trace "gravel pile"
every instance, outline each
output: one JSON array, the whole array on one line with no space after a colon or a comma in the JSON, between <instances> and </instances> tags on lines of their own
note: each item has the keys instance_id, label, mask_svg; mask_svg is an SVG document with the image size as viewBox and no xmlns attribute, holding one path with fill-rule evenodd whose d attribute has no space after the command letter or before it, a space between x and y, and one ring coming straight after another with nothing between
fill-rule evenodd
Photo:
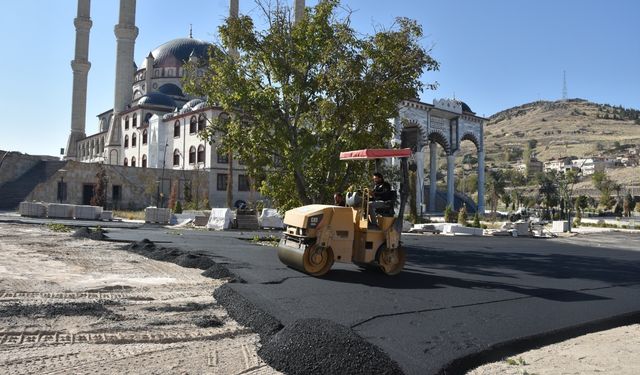
<instances>
[{"instance_id":1,"label":"gravel pile","mask_svg":"<svg viewBox=\"0 0 640 375\"><path fill-rule=\"evenodd\" d=\"M85 303L62 303L40 304L35 305L31 304L24 304L20 303L5 305L0 305L0 317L22 316L27 317L34 317L49 318L61 316L89 316L104 317L117 320L118 316L108 309L103 304L96 302L87 302Z\"/></svg>"},{"instance_id":2,"label":"gravel pile","mask_svg":"<svg viewBox=\"0 0 640 375\"><path fill-rule=\"evenodd\" d=\"M219 318L215 316L204 316L198 318L194 320L194 324L198 327L201 328L205 328L220 327L225 323Z\"/></svg>"},{"instance_id":3,"label":"gravel pile","mask_svg":"<svg viewBox=\"0 0 640 375\"><path fill-rule=\"evenodd\" d=\"M209 258L205 256L193 254L184 254L176 257L176 264L177 264L183 267L190 268L196 268L206 270L212 266L215 262Z\"/></svg>"},{"instance_id":4,"label":"gravel pile","mask_svg":"<svg viewBox=\"0 0 640 375\"><path fill-rule=\"evenodd\" d=\"M284 328L263 345L259 352L260 357L277 370L290 374L403 374L398 364L389 358L385 353L356 334L349 328L325 319L301 319Z\"/></svg>"},{"instance_id":5,"label":"gravel pile","mask_svg":"<svg viewBox=\"0 0 640 375\"><path fill-rule=\"evenodd\" d=\"M76 230L71 236L75 238L83 238L95 240L101 240L105 239L104 232L101 228L97 228L92 230L86 227L81 227Z\"/></svg>"},{"instance_id":6,"label":"gravel pile","mask_svg":"<svg viewBox=\"0 0 640 375\"><path fill-rule=\"evenodd\" d=\"M255 332L259 334L262 340L271 336L283 328L282 324L274 318L257 307L241 295L225 284L214 291L213 295L218 303L225 307L230 317L242 324L250 328Z\"/></svg>"}]
</instances>

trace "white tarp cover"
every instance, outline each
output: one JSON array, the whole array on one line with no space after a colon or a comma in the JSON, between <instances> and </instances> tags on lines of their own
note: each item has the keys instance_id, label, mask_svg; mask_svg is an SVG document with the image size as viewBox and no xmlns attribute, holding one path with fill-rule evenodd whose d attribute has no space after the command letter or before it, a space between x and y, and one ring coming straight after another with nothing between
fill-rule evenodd
<instances>
[{"instance_id":1,"label":"white tarp cover","mask_svg":"<svg viewBox=\"0 0 640 375\"><path fill-rule=\"evenodd\" d=\"M209 220L206 226L208 229L217 230L225 230L230 228L233 218L233 214L231 210L227 208L213 208L210 215Z\"/></svg>"},{"instance_id":2,"label":"white tarp cover","mask_svg":"<svg viewBox=\"0 0 640 375\"><path fill-rule=\"evenodd\" d=\"M268 208L264 208L259 218L258 218L261 228L276 228L280 229L284 228L284 224L282 218L278 213L276 209Z\"/></svg>"}]
</instances>

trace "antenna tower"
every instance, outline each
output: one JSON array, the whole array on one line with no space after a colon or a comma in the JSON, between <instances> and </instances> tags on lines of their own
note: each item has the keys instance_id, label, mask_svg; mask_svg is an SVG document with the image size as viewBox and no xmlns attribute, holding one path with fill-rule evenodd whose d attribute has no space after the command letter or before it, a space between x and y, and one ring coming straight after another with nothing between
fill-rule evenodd
<instances>
[{"instance_id":1,"label":"antenna tower","mask_svg":"<svg viewBox=\"0 0 640 375\"><path fill-rule=\"evenodd\" d=\"M563 100L567 100L568 98L568 93L566 79L566 71L563 71L563 85L562 98Z\"/></svg>"}]
</instances>

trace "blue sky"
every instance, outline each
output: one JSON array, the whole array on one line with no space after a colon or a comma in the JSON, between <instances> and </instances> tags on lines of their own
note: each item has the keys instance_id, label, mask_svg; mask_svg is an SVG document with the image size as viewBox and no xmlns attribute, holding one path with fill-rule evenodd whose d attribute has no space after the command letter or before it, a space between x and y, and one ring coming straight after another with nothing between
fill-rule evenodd
<instances>
[{"instance_id":1,"label":"blue sky","mask_svg":"<svg viewBox=\"0 0 640 375\"><path fill-rule=\"evenodd\" d=\"M565 70L569 97L640 109L640 1L632 0L529 0L456 0L444 1L422 0L342 0L342 4L352 10L352 27L364 34L371 34L378 28L391 26L395 17L404 16L415 19L422 25L425 33L424 46L433 48L432 54L441 64L440 71L427 73L422 79L426 82L438 81L439 90L422 92L421 99L430 103L434 98L455 97L466 102L477 114L487 116L504 109L537 100L556 100L561 98ZM4 52L0 60L4 88L0 92L3 113L1 125L0 149L36 154L58 155L60 147L65 147L70 127L72 75L70 63L74 56L75 30L73 25L77 4L75 0L22 0L4 2L0 17L0 36ZM136 43L135 59L137 64L155 47L174 38L187 36L192 23L194 37L208 41L216 41L217 27L228 13L228 0L137 0L137 25L140 30ZM115 40L113 29L117 22L118 0L92 0L91 16L93 22L89 51L90 63L87 109L87 135L97 132L96 115L112 107L115 67ZM240 0L240 13L257 16L259 13L253 0ZM318 0L307 0L307 6L316 4Z\"/></svg>"}]
</instances>

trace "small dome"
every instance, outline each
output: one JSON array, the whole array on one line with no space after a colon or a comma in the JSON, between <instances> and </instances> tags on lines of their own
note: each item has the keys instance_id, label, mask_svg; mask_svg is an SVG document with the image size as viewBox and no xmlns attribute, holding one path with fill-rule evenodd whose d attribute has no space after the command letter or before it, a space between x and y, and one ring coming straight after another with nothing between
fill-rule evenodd
<instances>
[{"instance_id":1,"label":"small dome","mask_svg":"<svg viewBox=\"0 0 640 375\"><path fill-rule=\"evenodd\" d=\"M175 108L176 104L174 100L170 97L162 93L157 92L153 92L143 96L138 100L137 105L153 105L169 107Z\"/></svg>"},{"instance_id":2,"label":"small dome","mask_svg":"<svg viewBox=\"0 0 640 375\"><path fill-rule=\"evenodd\" d=\"M195 110L199 110L205 108L206 104L205 102L202 102L198 104L193 107L194 112Z\"/></svg>"},{"instance_id":3,"label":"small dome","mask_svg":"<svg viewBox=\"0 0 640 375\"><path fill-rule=\"evenodd\" d=\"M167 95L178 96L182 96L184 95L182 91L179 86L176 85L171 83L167 83L159 87L158 91L162 93Z\"/></svg>"},{"instance_id":4,"label":"small dome","mask_svg":"<svg viewBox=\"0 0 640 375\"><path fill-rule=\"evenodd\" d=\"M201 40L190 38L178 38L165 43L155 49L151 53L155 60L153 65L155 68L166 67L180 67L189 60L192 55L202 60L206 60L208 57L208 51L211 46L211 44ZM145 58L141 66L141 69L146 69L146 65L147 59Z\"/></svg>"},{"instance_id":5,"label":"small dome","mask_svg":"<svg viewBox=\"0 0 640 375\"><path fill-rule=\"evenodd\" d=\"M185 107L187 106L193 108L197 105L204 102L202 99L200 99L196 98L191 100L184 105Z\"/></svg>"},{"instance_id":6,"label":"small dome","mask_svg":"<svg viewBox=\"0 0 640 375\"><path fill-rule=\"evenodd\" d=\"M474 114L476 113L471 110L471 109L465 102L459 101L460 105L461 103L462 111L464 112L468 112Z\"/></svg>"}]
</instances>

